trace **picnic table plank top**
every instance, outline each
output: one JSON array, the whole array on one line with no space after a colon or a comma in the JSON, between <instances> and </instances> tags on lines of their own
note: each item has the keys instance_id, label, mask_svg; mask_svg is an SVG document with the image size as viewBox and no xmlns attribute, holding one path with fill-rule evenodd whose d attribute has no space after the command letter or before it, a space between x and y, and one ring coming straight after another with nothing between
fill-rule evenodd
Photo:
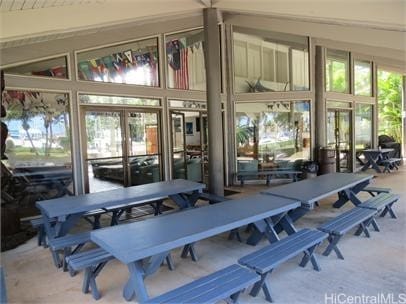
<instances>
[{"instance_id":1,"label":"picnic table plank top","mask_svg":"<svg viewBox=\"0 0 406 304\"><path fill-rule=\"evenodd\" d=\"M38 201L35 205L49 217L55 217L64 216L72 214L82 213L98 209L137 202L145 202L165 198L171 195L196 191L201 191L205 188L204 184L181 179L175 179L175 180L159 182L106 191L75 196L67 196L50 200Z\"/></svg>"},{"instance_id":2,"label":"picnic table plank top","mask_svg":"<svg viewBox=\"0 0 406 304\"><path fill-rule=\"evenodd\" d=\"M321 175L314 178L302 180L294 183L279 186L260 192L264 194L270 194L299 200L304 203L311 204L325 197L338 193L338 192L352 187L358 184L373 178L373 175L365 174L343 173L330 173L328 174Z\"/></svg>"},{"instance_id":3,"label":"picnic table plank top","mask_svg":"<svg viewBox=\"0 0 406 304\"><path fill-rule=\"evenodd\" d=\"M122 262L126 264L151 256L168 251L172 249L240 227L296 208L300 206L300 201L268 195L257 194L244 198L226 201L217 204L194 208L166 215L159 216L142 221L91 231L91 240L99 246L113 255Z\"/></svg>"},{"instance_id":4,"label":"picnic table plank top","mask_svg":"<svg viewBox=\"0 0 406 304\"><path fill-rule=\"evenodd\" d=\"M394 149L392 148L384 148L380 149L367 149L361 151L364 153L388 153L394 151Z\"/></svg>"}]
</instances>

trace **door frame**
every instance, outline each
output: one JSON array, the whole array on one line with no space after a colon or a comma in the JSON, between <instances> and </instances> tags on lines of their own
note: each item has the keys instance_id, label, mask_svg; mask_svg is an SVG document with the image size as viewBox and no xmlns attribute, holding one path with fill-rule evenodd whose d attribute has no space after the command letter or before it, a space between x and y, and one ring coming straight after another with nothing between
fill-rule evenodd
<instances>
[{"instance_id":1,"label":"door frame","mask_svg":"<svg viewBox=\"0 0 406 304\"><path fill-rule=\"evenodd\" d=\"M82 104L79 108L80 125L82 126L80 131L81 147L81 155L83 175L84 193L89 193L89 186L88 165L87 144L86 123L85 118L86 112L92 111L97 112L114 112L119 113L121 130L122 160L123 170L124 174L123 179L123 187L131 186L130 169L128 161L129 157L134 157L129 153L129 149L128 145L130 133L127 113L135 112L148 113L155 113L157 116L158 140L158 151L160 178L162 180L163 173L162 154L162 113L160 109L129 106L118 106L94 104ZM112 157L108 157L104 159L109 159Z\"/></svg>"},{"instance_id":2,"label":"door frame","mask_svg":"<svg viewBox=\"0 0 406 304\"><path fill-rule=\"evenodd\" d=\"M334 133L335 138L334 145L335 143L336 163L336 172L341 172L340 159L340 148L337 149L337 137L336 132L337 124L339 121L339 113L347 112L349 115L349 146L347 154L347 164L348 172L354 172L354 134L354 129L353 125L354 121L354 114L352 108L341 108L327 107L326 112L326 118L328 117L328 112L334 112L334 124L335 128ZM328 129L328 123L327 118L326 121L326 133Z\"/></svg>"}]
</instances>

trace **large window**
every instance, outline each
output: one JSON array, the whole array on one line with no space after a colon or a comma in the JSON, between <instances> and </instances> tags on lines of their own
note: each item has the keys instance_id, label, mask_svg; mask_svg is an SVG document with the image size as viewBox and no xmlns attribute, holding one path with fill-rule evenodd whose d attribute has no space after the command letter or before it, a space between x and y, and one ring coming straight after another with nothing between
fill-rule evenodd
<instances>
[{"instance_id":1,"label":"large window","mask_svg":"<svg viewBox=\"0 0 406 304\"><path fill-rule=\"evenodd\" d=\"M357 59L354 63L354 94L357 95L368 96L372 96L372 73L371 62L367 61L357 61Z\"/></svg>"},{"instance_id":2,"label":"large window","mask_svg":"<svg viewBox=\"0 0 406 304\"><path fill-rule=\"evenodd\" d=\"M326 91L329 91L343 93L349 93L349 52L344 51L327 49L326 60Z\"/></svg>"},{"instance_id":3,"label":"large window","mask_svg":"<svg viewBox=\"0 0 406 304\"><path fill-rule=\"evenodd\" d=\"M402 142L402 75L397 73L390 72L382 70L378 70L378 135L386 135L392 137L394 142Z\"/></svg>"},{"instance_id":4,"label":"large window","mask_svg":"<svg viewBox=\"0 0 406 304\"><path fill-rule=\"evenodd\" d=\"M158 47L157 37L149 39L142 40L129 43L106 47L89 51L86 51L77 53L77 60L78 76L80 80L130 84L150 86L159 86Z\"/></svg>"},{"instance_id":5,"label":"large window","mask_svg":"<svg viewBox=\"0 0 406 304\"><path fill-rule=\"evenodd\" d=\"M235 92L241 93L252 92L283 91L298 91L309 90L309 64L308 41L307 37L300 36L267 31L260 31L238 27L234 27L233 39L234 51L234 70Z\"/></svg>"},{"instance_id":6,"label":"large window","mask_svg":"<svg viewBox=\"0 0 406 304\"><path fill-rule=\"evenodd\" d=\"M166 44L167 68L167 84L169 88L188 90L206 90L206 80L204 54L204 38L203 29L195 30L167 36L165 40Z\"/></svg>"},{"instance_id":7,"label":"large window","mask_svg":"<svg viewBox=\"0 0 406 304\"><path fill-rule=\"evenodd\" d=\"M6 117L1 119L8 129L4 155L2 152L2 199L3 197L3 190L12 198L17 201L24 198L36 200L47 199L73 193L69 113L69 101L68 94L64 93L29 91L20 91L8 90L3 93L3 104L6 110Z\"/></svg>"},{"instance_id":8,"label":"large window","mask_svg":"<svg viewBox=\"0 0 406 304\"><path fill-rule=\"evenodd\" d=\"M293 167L310 158L310 102L306 101L275 101L264 103L238 103L236 106L236 127L237 159L239 167L247 162L254 163L254 167L266 168L289 167Z\"/></svg>"},{"instance_id":9,"label":"large window","mask_svg":"<svg viewBox=\"0 0 406 304\"><path fill-rule=\"evenodd\" d=\"M20 65L4 69L5 74L12 74L30 76L37 76L57 78L66 79L68 78L67 61L66 55L61 57L53 58Z\"/></svg>"}]
</instances>

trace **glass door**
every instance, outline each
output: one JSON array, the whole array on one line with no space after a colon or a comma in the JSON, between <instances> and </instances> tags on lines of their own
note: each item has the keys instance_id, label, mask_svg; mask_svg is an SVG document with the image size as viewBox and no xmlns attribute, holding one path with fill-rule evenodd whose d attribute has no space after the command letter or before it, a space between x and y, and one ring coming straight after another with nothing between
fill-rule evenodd
<instances>
[{"instance_id":1,"label":"glass door","mask_svg":"<svg viewBox=\"0 0 406 304\"><path fill-rule=\"evenodd\" d=\"M82 132L84 146L85 180L85 191L89 193L109 190L122 187L156 182L161 180L160 151L160 137L159 112L150 112L128 108L119 108L85 107L81 117L85 127Z\"/></svg>"},{"instance_id":2,"label":"glass door","mask_svg":"<svg viewBox=\"0 0 406 304\"><path fill-rule=\"evenodd\" d=\"M82 120L85 124L84 133L85 155L85 189L86 193L104 191L122 187L125 185L125 177L123 167L124 157L123 153L124 149L122 122L122 115L120 111L105 111L101 109L90 109L84 111Z\"/></svg>"},{"instance_id":3,"label":"glass door","mask_svg":"<svg viewBox=\"0 0 406 304\"><path fill-rule=\"evenodd\" d=\"M207 115L203 111L171 111L172 153L173 178L182 178L198 182L202 182L207 174L208 169L207 165L208 157L207 148L208 150Z\"/></svg>"},{"instance_id":4,"label":"glass door","mask_svg":"<svg viewBox=\"0 0 406 304\"><path fill-rule=\"evenodd\" d=\"M157 112L149 112L131 111L127 110L125 113L126 117L127 158L126 164L128 180L128 185L137 185L161 181L160 149L159 120L159 116Z\"/></svg>"},{"instance_id":5,"label":"glass door","mask_svg":"<svg viewBox=\"0 0 406 304\"><path fill-rule=\"evenodd\" d=\"M335 110L329 109L327 115L327 143L328 147L334 149L336 153L336 172L352 172L352 153L351 130L351 112L344 110Z\"/></svg>"},{"instance_id":6,"label":"glass door","mask_svg":"<svg viewBox=\"0 0 406 304\"><path fill-rule=\"evenodd\" d=\"M172 175L175 180L179 178L183 179L187 179L187 174L186 151L186 147L185 132L186 134L185 125L185 114L177 112L172 112L171 115L172 142Z\"/></svg>"}]
</instances>

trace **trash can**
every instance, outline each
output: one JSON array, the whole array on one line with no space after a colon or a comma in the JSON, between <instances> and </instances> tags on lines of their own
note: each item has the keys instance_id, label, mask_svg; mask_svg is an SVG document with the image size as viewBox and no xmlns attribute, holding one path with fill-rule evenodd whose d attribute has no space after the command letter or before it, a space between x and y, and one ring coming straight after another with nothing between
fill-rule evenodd
<instances>
[{"instance_id":1,"label":"trash can","mask_svg":"<svg viewBox=\"0 0 406 304\"><path fill-rule=\"evenodd\" d=\"M317 174L319 167L316 161L307 161L305 162L304 163L302 169L303 174L303 178L306 179L313 178L317 176Z\"/></svg>"},{"instance_id":2,"label":"trash can","mask_svg":"<svg viewBox=\"0 0 406 304\"><path fill-rule=\"evenodd\" d=\"M325 174L332 173L336 172L336 154L334 149L327 147L321 147L319 151L320 174Z\"/></svg>"}]
</instances>

